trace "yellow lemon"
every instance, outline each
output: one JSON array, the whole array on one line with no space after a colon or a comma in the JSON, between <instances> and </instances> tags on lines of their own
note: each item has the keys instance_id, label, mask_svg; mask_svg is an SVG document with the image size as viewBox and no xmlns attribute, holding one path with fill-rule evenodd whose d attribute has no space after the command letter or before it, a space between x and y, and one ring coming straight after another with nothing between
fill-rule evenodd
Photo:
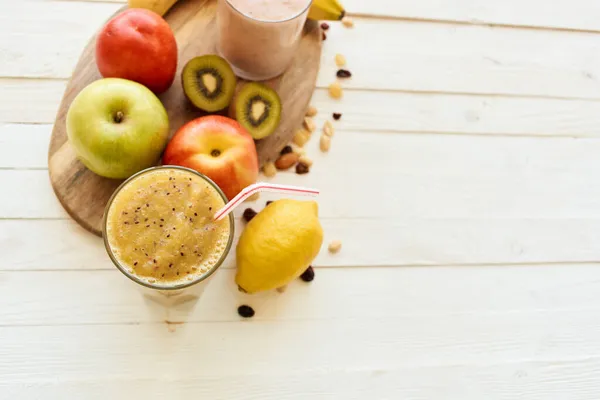
<instances>
[{"instance_id":1,"label":"yellow lemon","mask_svg":"<svg viewBox=\"0 0 600 400\"><path fill-rule=\"evenodd\" d=\"M323 231L318 218L318 204L313 201L301 201L284 199L273 202L257 215L248 223L239 240L236 251L237 269L236 282L241 289L249 293L279 288L285 285L302 274L318 254L323 241Z\"/></svg>"}]
</instances>

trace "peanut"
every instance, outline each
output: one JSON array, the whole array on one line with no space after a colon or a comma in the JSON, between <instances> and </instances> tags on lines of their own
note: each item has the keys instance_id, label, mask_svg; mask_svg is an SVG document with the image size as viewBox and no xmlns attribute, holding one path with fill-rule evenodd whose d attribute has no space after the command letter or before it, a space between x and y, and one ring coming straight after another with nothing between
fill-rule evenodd
<instances>
[{"instance_id":1,"label":"peanut","mask_svg":"<svg viewBox=\"0 0 600 400\"><path fill-rule=\"evenodd\" d=\"M305 117L303 123L304 128L310 132L312 133L316 128L316 126L313 120L309 117Z\"/></svg>"},{"instance_id":2,"label":"peanut","mask_svg":"<svg viewBox=\"0 0 600 400\"><path fill-rule=\"evenodd\" d=\"M255 193L255 194L249 197L245 200L245 202L249 202L258 200L260 197L260 193Z\"/></svg>"},{"instance_id":3,"label":"peanut","mask_svg":"<svg viewBox=\"0 0 600 400\"><path fill-rule=\"evenodd\" d=\"M354 27L354 22L351 17L346 16L344 17L343 17L341 21L344 26L348 28L350 28Z\"/></svg>"},{"instance_id":4,"label":"peanut","mask_svg":"<svg viewBox=\"0 0 600 400\"><path fill-rule=\"evenodd\" d=\"M310 137L310 133L303 129L299 129L294 136L293 141L297 146L302 147L307 143Z\"/></svg>"},{"instance_id":5,"label":"peanut","mask_svg":"<svg viewBox=\"0 0 600 400\"><path fill-rule=\"evenodd\" d=\"M263 172L266 177L273 177L276 175L277 171L277 170L274 163L272 162L267 162L263 167Z\"/></svg>"},{"instance_id":6,"label":"peanut","mask_svg":"<svg viewBox=\"0 0 600 400\"><path fill-rule=\"evenodd\" d=\"M298 162L298 155L292 152L293 153L288 153L281 156L275 161L275 167L279 170L286 170L290 168Z\"/></svg>"},{"instance_id":7,"label":"peanut","mask_svg":"<svg viewBox=\"0 0 600 400\"><path fill-rule=\"evenodd\" d=\"M330 121L326 121L324 124L323 129L323 133L327 136L332 137L334 134L334 128Z\"/></svg>"},{"instance_id":8,"label":"peanut","mask_svg":"<svg viewBox=\"0 0 600 400\"><path fill-rule=\"evenodd\" d=\"M306 150L304 148L294 145L293 150L296 154L300 157L306 154Z\"/></svg>"},{"instance_id":9,"label":"peanut","mask_svg":"<svg viewBox=\"0 0 600 400\"><path fill-rule=\"evenodd\" d=\"M307 110L306 112L306 116L308 117L312 117L316 115L317 114L317 110L314 106L310 105Z\"/></svg>"},{"instance_id":10,"label":"peanut","mask_svg":"<svg viewBox=\"0 0 600 400\"><path fill-rule=\"evenodd\" d=\"M342 246L342 242L338 240L334 240L329 243L328 249L330 253L335 253L339 252Z\"/></svg>"},{"instance_id":11,"label":"peanut","mask_svg":"<svg viewBox=\"0 0 600 400\"><path fill-rule=\"evenodd\" d=\"M341 54L336 54L335 57L335 62L338 67L341 67L345 65L346 64L346 60L344 56Z\"/></svg>"},{"instance_id":12,"label":"peanut","mask_svg":"<svg viewBox=\"0 0 600 400\"><path fill-rule=\"evenodd\" d=\"M300 164L301 162L309 167L311 167L313 164L313 160L309 158L309 157L305 155L301 155L298 160Z\"/></svg>"},{"instance_id":13,"label":"peanut","mask_svg":"<svg viewBox=\"0 0 600 400\"><path fill-rule=\"evenodd\" d=\"M329 86L328 91L329 89L329 95L333 98L337 99L341 98L343 94L342 92L342 88L339 82L336 81L330 85Z\"/></svg>"},{"instance_id":14,"label":"peanut","mask_svg":"<svg viewBox=\"0 0 600 400\"><path fill-rule=\"evenodd\" d=\"M330 137L326 135L322 135L320 139L320 147L321 151L326 152L328 152L330 148L331 143L331 139Z\"/></svg>"}]
</instances>

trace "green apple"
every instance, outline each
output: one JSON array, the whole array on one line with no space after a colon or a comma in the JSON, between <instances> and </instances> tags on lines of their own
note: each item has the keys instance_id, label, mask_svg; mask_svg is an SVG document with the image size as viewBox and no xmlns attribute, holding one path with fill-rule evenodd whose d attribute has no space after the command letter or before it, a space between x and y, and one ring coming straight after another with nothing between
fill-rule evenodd
<instances>
[{"instance_id":1,"label":"green apple","mask_svg":"<svg viewBox=\"0 0 600 400\"><path fill-rule=\"evenodd\" d=\"M67 135L78 157L87 168L99 175L107 178L124 179L143 169L150 167L156 164L168 141L169 124L166 110L156 95L143 85L132 81L116 78L107 78L95 81L84 88L75 98L69 108L66 121Z\"/></svg>"}]
</instances>

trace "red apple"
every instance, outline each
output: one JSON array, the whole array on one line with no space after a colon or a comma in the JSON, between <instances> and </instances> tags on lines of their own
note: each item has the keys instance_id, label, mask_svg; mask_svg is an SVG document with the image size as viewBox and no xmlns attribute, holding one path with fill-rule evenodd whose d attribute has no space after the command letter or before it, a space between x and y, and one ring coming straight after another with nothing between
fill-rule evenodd
<instances>
[{"instance_id":1,"label":"red apple","mask_svg":"<svg viewBox=\"0 0 600 400\"><path fill-rule=\"evenodd\" d=\"M116 77L130 80L143 84L155 93L162 93L170 87L175 77L178 56L177 45L173 32L167 22L159 15L149 10L133 8L123 12L109 20L97 36L96 47L96 61L98 69L103 77Z\"/></svg>"},{"instance_id":2,"label":"red apple","mask_svg":"<svg viewBox=\"0 0 600 400\"><path fill-rule=\"evenodd\" d=\"M231 199L247 186L256 182L258 175L258 159L255 144L249 133L235 120L221 116L213 115L195 119L182 126L175 134L169 143L163 155L163 165L178 165L191 168L209 177L221 188L227 197Z\"/></svg>"}]
</instances>

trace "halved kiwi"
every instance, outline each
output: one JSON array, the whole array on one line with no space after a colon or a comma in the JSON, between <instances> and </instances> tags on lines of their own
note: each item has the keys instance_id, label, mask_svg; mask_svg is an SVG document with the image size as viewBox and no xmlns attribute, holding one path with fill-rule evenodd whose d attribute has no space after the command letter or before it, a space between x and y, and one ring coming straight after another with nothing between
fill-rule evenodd
<instances>
[{"instance_id":1,"label":"halved kiwi","mask_svg":"<svg viewBox=\"0 0 600 400\"><path fill-rule=\"evenodd\" d=\"M226 60L216 55L206 55L192 58L185 66L182 72L182 83L184 91L189 100L197 107L208 112L214 112L223 109L229 105L234 94L237 81L235 74Z\"/></svg>"},{"instance_id":2,"label":"halved kiwi","mask_svg":"<svg viewBox=\"0 0 600 400\"><path fill-rule=\"evenodd\" d=\"M235 117L240 124L249 132L254 139L261 139L266 137L273 133L279 124L281 117L282 108L279 96L274 90L263 84L255 82L245 83L235 98Z\"/></svg>"}]
</instances>

